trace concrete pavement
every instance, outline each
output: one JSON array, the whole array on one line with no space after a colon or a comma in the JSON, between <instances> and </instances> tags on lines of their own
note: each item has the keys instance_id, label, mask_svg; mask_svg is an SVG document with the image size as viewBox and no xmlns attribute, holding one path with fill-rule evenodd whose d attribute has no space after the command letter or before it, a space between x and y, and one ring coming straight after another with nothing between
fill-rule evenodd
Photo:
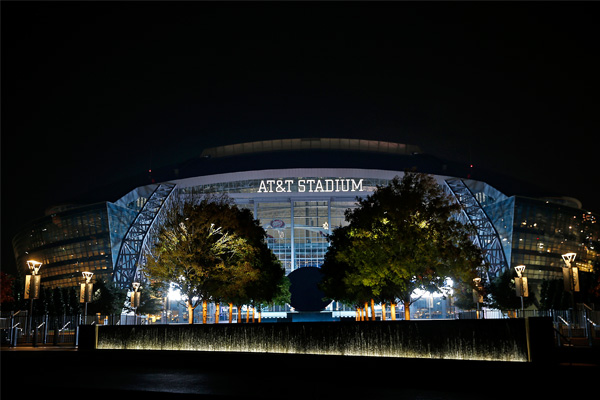
<instances>
[{"instance_id":1,"label":"concrete pavement","mask_svg":"<svg viewBox=\"0 0 600 400\"><path fill-rule=\"evenodd\" d=\"M558 395L562 391L572 394L573 387L585 387L596 382L591 380L600 372L597 366L586 364L549 364L480 362L466 361L401 359L363 357L291 355L252 353L230 353L167 351L76 351L65 349L23 348L3 351L0 355L2 368L2 396L15 389L43 398L53 393L110 395L110 400L135 397L169 399L182 397L231 399L252 398L270 399L299 398L311 400L330 398L453 400L481 399L483 393L515 397L514 382L523 381L529 382L526 388L520 388L519 393Z\"/></svg>"}]
</instances>

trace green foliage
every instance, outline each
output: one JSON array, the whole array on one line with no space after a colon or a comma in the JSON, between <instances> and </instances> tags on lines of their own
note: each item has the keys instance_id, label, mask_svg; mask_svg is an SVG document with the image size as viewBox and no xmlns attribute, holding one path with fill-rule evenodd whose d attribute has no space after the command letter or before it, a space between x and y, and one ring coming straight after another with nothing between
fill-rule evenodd
<instances>
[{"instance_id":1,"label":"green foliage","mask_svg":"<svg viewBox=\"0 0 600 400\"><path fill-rule=\"evenodd\" d=\"M101 279L94 281L92 300L88 305L88 315L99 313L103 315L108 315L121 314L127 295L126 289L121 289L113 282L108 281Z\"/></svg>"},{"instance_id":2,"label":"green foliage","mask_svg":"<svg viewBox=\"0 0 600 400\"><path fill-rule=\"evenodd\" d=\"M596 309L600 307L600 262L596 262L592 272L581 271L579 272L580 286L580 292L576 294L575 299L576 301L585 303L590 306L594 306Z\"/></svg>"},{"instance_id":3,"label":"green foliage","mask_svg":"<svg viewBox=\"0 0 600 400\"><path fill-rule=\"evenodd\" d=\"M126 303L124 308L128 311L134 311L138 314L159 314L163 309L163 300L166 296L167 292L165 287L162 285L154 283L153 285L152 283L144 287L138 288L140 295L140 304L138 308L134 310L129 302Z\"/></svg>"},{"instance_id":4,"label":"green foliage","mask_svg":"<svg viewBox=\"0 0 600 400\"><path fill-rule=\"evenodd\" d=\"M489 283L489 297L488 306L502 310L513 310L521 308L521 297L516 295L515 282L516 272L512 269L508 269L501 274L495 279ZM527 307L535 302L535 299L531 290L529 290L530 296L523 299L524 306Z\"/></svg>"},{"instance_id":5,"label":"green foliage","mask_svg":"<svg viewBox=\"0 0 600 400\"><path fill-rule=\"evenodd\" d=\"M158 240L152 254L147 259L145 274L154 282L175 286L187 300L189 307L194 308L203 301L216 301L243 304L254 302L269 302L273 300L284 277L284 270L265 242L266 233L249 210L237 208L227 197L204 197L198 201L191 200L182 202L170 212L158 234Z\"/></svg>"},{"instance_id":6,"label":"green foliage","mask_svg":"<svg viewBox=\"0 0 600 400\"><path fill-rule=\"evenodd\" d=\"M79 287L70 287L56 288L42 287L40 291L40 297L34 301L34 307L33 312L37 315L47 314L51 316L70 315L75 315L80 312L79 301ZM29 300L23 300L20 309L26 309L29 305Z\"/></svg>"},{"instance_id":7,"label":"green foliage","mask_svg":"<svg viewBox=\"0 0 600 400\"><path fill-rule=\"evenodd\" d=\"M564 284L563 279L556 279L552 280L544 280L541 285L540 292L540 304L539 306L541 310L565 310L571 307L571 300L570 293L564 291Z\"/></svg>"},{"instance_id":8,"label":"green foliage","mask_svg":"<svg viewBox=\"0 0 600 400\"><path fill-rule=\"evenodd\" d=\"M561 310L565 310L571 308L573 299L576 303L584 303L589 306L597 308L600 303L600 272L596 266L592 272L580 271L579 274L580 292L575 292L573 297L570 292L565 291L563 279L550 280L546 280L542 282L540 290L540 309L546 310L550 309Z\"/></svg>"},{"instance_id":9,"label":"green foliage","mask_svg":"<svg viewBox=\"0 0 600 400\"><path fill-rule=\"evenodd\" d=\"M290 289L291 283L287 276L284 276L280 281L274 294L271 304L274 305L284 306L286 303L290 303L291 295Z\"/></svg>"},{"instance_id":10,"label":"green foliage","mask_svg":"<svg viewBox=\"0 0 600 400\"><path fill-rule=\"evenodd\" d=\"M471 284L478 268L483 267L482 251L471 242L469 228L452 217L460 211L460 206L452 201L430 175L407 172L401 180L397 176L386 186L380 187L371 195L358 201L358 207L346 212L347 226L336 229L329 238L331 243L322 270L325 276L321 286L327 296L346 303L359 304L370 298L385 302L400 299L407 307L411 302L411 295L417 288L432 292L443 292L448 278Z\"/></svg>"},{"instance_id":11,"label":"green foliage","mask_svg":"<svg viewBox=\"0 0 600 400\"><path fill-rule=\"evenodd\" d=\"M285 272L277 258L265 244L259 248L259 253L255 263L255 267L259 272L258 279L249 283L248 288L248 292L252 300L252 304L260 310L265 306L271 304L277 304L281 305L289 302L291 296L289 290L290 285L289 280L285 275Z\"/></svg>"},{"instance_id":12,"label":"green foliage","mask_svg":"<svg viewBox=\"0 0 600 400\"><path fill-rule=\"evenodd\" d=\"M60 312L64 307L61 291L52 289L47 287L42 287L40 291L40 295L38 299L34 302L34 313L39 314L37 315L44 314L55 315L60 314Z\"/></svg>"},{"instance_id":13,"label":"green foliage","mask_svg":"<svg viewBox=\"0 0 600 400\"><path fill-rule=\"evenodd\" d=\"M458 283L453 286L453 295L454 305L460 309L465 310L473 310L477 308L477 304L474 299L473 289L474 290L472 285L464 283Z\"/></svg>"}]
</instances>

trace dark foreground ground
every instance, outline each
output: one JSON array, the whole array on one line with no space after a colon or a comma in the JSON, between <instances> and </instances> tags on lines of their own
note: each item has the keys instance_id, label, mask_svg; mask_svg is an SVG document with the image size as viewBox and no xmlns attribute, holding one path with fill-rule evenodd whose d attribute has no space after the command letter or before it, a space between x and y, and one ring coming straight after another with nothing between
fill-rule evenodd
<instances>
[{"instance_id":1,"label":"dark foreground ground","mask_svg":"<svg viewBox=\"0 0 600 400\"><path fill-rule=\"evenodd\" d=\"M5 350L1 352L1 383L2 399L19 398L69 398L86 399L96 395L109 400L120 399L273 399L416 399L427 400L446 399L519 398L549 396L548 399L588 397L590 388L598 396L600 373L596 348L581 354L562 354L556 361L542 364L528 363L509 363L330 356L286 355L270 354L145 351L117 351L38 350Z\"/></svg>"}]
</instances>

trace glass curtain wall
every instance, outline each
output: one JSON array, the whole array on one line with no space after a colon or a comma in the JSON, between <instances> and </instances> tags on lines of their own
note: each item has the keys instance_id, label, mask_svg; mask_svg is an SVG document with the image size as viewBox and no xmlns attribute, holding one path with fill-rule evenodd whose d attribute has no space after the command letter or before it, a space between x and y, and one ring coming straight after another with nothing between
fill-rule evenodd
<instances>
[{"instance_id":1,"label":"glass curtain wall","mask_svg":"<svg viewBox=\"0 0 600 400\"><path fill-rule=\"evenodd\" d=\"M354 201L332 201L328 200L308 201L286 201L256 202L254 205L254 215L266 231L268 245L284 266L287 274L298 268L307 267L320 267L323 262L328 246L327 235L337 227L345 225L344 214L345 210L356 205ZM252 209L252 205L238 205L242 207L247 207Z\"/></svg>"},{"instance_id":2,"label":"glass curtain wall","mask_svg":"<svg viewBox=\"0 0 600 400\"><path fill-rule=\"evenodd\" d=\"M254 217L260 221L261 225L265 230L267 234L267 242L269 247L279 259L288 274L292 269L292 256L293 252L292 245L292 211L289 202L256 202L254 210Z\"/></svg>"},{"instance_id":3,"label":"glass curtain wall","mask_svg":"<svg viewBox=\"0 0 600 400\"><path fill-rule=\"evenodd\" d=\"M58 213L53 213L32 223L14 238L13 246L18 265L23 274L28 274L26 261L32 259L42 262L41 276L43 286L52 288L57 287L76 286L82 281L81 271L95 272L97 278L103 275L109 276L112 271L112 260L110 235L106 203L99 203L90 206L80 207Z\"/></svg>"},{"instance_id":4,"label":"glass curtain wall","mask_svg":"<svg viewBox=\"0 0 600 400\"><path fill-rule=\"evenodd\" d=\"M600 231L600 227L594 214L584 210L562 206L539 200L517 197L516 201L513 232L512 265L526 265L525 275L531 280L562 279L562 273L561 269L564 265L562 254L572 252L577 253L576 264L579 269L585 271L591 271L594 263L600 260L598 252Z\"/></svg>"},{"instance_id":5,"label":"glass curtain wall","mask_svg":"<svg viewBox=\"0 0 600 400\"><path fill-rule=\"evenodd\" d=\"M309 267L320 267L323 261L328 245L326 236L329 232L329 201L296 201L293 203L294 225L294 239L295 257L294 268Z\"/></svg>"}]
</instances>

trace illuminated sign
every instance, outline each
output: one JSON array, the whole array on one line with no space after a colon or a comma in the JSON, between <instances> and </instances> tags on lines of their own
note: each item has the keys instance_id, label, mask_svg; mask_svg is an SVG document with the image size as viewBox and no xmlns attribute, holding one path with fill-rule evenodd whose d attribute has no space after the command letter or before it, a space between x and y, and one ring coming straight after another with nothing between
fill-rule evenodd
<instances>
[{"instance_id":1,"label":"illuminated sign","mask_svg":"<svg viewBox=\"0 0 600 400\"><path fill-rule=\"evenodd\" d=\"M271 193L312 192L363 192L363 179L340 178L338 179L271 179L261 180L257 193Z\"/></svg>"}]
</instances>

